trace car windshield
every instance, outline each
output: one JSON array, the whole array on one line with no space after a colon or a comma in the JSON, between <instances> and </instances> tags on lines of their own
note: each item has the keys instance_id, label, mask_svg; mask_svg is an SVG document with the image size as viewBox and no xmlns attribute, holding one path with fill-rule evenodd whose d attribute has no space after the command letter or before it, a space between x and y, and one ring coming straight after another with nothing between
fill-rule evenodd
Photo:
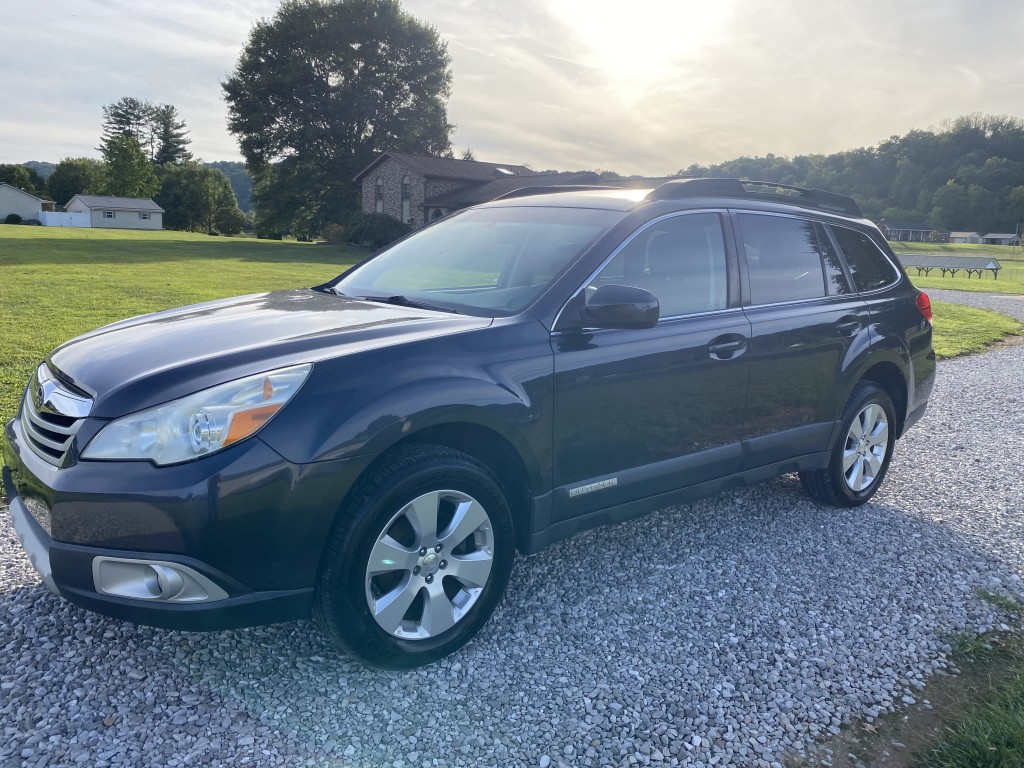
<instances>
[{"instance_id":1,"label":"car windshield","mask_svg":"<svg viewBox=\"0 0 1024 768\"><path fill-rule=\"evenodd\" d=\"M477 315L502 316L520 313L593 242L625 214L618 211L576 208L523 206L466 210L414 234L340 277L331 287L336 293L355 298L367 298L416 306L430 306Z\"/></svg>"}]
</instances>

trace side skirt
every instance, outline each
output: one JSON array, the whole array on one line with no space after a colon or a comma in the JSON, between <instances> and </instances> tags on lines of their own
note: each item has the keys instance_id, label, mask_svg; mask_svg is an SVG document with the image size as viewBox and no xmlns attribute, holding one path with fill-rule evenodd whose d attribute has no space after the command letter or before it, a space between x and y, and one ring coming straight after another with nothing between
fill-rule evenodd
<instances>
[{"instance_id":1,"label":"side skirt","mask_svg":"<svg viewBox=\"0 0 1024 768\"><path fill-rule=\"evenodd\" d=\"M525 555L532 555L552 544L586 530L596 527L624 522L672 505L687 503L719 494L724 491L764 482L784 474L805 470L823 469L827 467L831 456L830 451L805 455L770 464L669 492L659 494L599 510L566 520L553 523L539 530L532 531L523 543L522 550ZM543 513L550 504L550 493L535 500L534 513ZM534 520L550 519L550 511L545 514L535 514Z\"/></svg>"}]
</instances>

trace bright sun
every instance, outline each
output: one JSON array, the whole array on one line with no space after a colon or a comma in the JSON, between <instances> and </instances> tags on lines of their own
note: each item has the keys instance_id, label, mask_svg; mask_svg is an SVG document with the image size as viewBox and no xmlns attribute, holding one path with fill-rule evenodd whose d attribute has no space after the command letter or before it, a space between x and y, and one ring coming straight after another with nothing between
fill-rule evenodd
<instances>
[{"instance_id":1,"label":"bright sun","mask_svg":"<svg viewBox=\"0 0 1024 768\"><path fill-rule=\"evenodd\" d=\"M587 47L587 64L601 69L623 84L641 85L643 81L653 82L668 74L672 64L695 53L703 44L720 36L731 11L733 0L640 0L548 0L550 11L577 33L579 41Z\"/></svg>"}]
</instances>

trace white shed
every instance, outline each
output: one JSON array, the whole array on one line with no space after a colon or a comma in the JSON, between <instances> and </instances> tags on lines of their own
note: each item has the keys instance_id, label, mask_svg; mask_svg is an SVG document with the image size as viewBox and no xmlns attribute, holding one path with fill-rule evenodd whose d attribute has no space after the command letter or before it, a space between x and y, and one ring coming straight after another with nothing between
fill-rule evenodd
<instances>
[{"instance_id":1,"label":"white shed","mask_svg":"<svg viewBox=\"0 0 1024 768\"><path fill-rule=\"evenodd\" d=\"M151 199L116 197L80 194L73 197L65 206L66 211L72 213L89 213L91 220L91 227L98 228L161 230L164 210Z\"/></svg>"},{"instance_id":2,"label":"white shed","mask_svg":"<svg viewBox=\"0 0 1024 768\"><path fill-rule=\"evenodd\" d=\"M950 233L949 243L965 244L980 244L982 241L982 235L977 232L965 232L955 231Z\"/></svg>"},{"instance_id":3,"label":"white shed","mask_svg":"<svg viewBox=\"0 0 1024 768\"><path fill-rule=\"evenodd\" d=\"M39 220L43 204L42 200L7 183L0 182L0 224L4 221L9 214L17 214L23 220Z\"/></svg>"}]
</instances>

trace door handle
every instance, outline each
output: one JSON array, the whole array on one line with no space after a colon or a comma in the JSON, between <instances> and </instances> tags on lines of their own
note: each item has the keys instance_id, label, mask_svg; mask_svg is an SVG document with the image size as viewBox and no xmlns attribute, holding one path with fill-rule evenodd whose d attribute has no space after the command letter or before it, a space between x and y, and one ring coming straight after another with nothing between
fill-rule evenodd
<instances>
[{"instance_id":1,"label":"door handle","mask_svg":"<svg viewBox=\"0 0 1024 768\"><path fill-rule=\"evenodd\" d=\"M839 320L836 324L836 330L840 335L849 336L855 335L863 326L863 322L861 316L847 316Z\"/></svg>"},{"instance_id":2,"label":"door handle","mask_svg":"<svg viewBox=\"0 0 1024 768\"><path fill-rule=\"evenodd\" d=\"M715 359L724 360L731 359L744 351L747 345L746 339L735 336L725 336L711 341L708 346L709 356Z\"/></svg>"}]
</instances>

